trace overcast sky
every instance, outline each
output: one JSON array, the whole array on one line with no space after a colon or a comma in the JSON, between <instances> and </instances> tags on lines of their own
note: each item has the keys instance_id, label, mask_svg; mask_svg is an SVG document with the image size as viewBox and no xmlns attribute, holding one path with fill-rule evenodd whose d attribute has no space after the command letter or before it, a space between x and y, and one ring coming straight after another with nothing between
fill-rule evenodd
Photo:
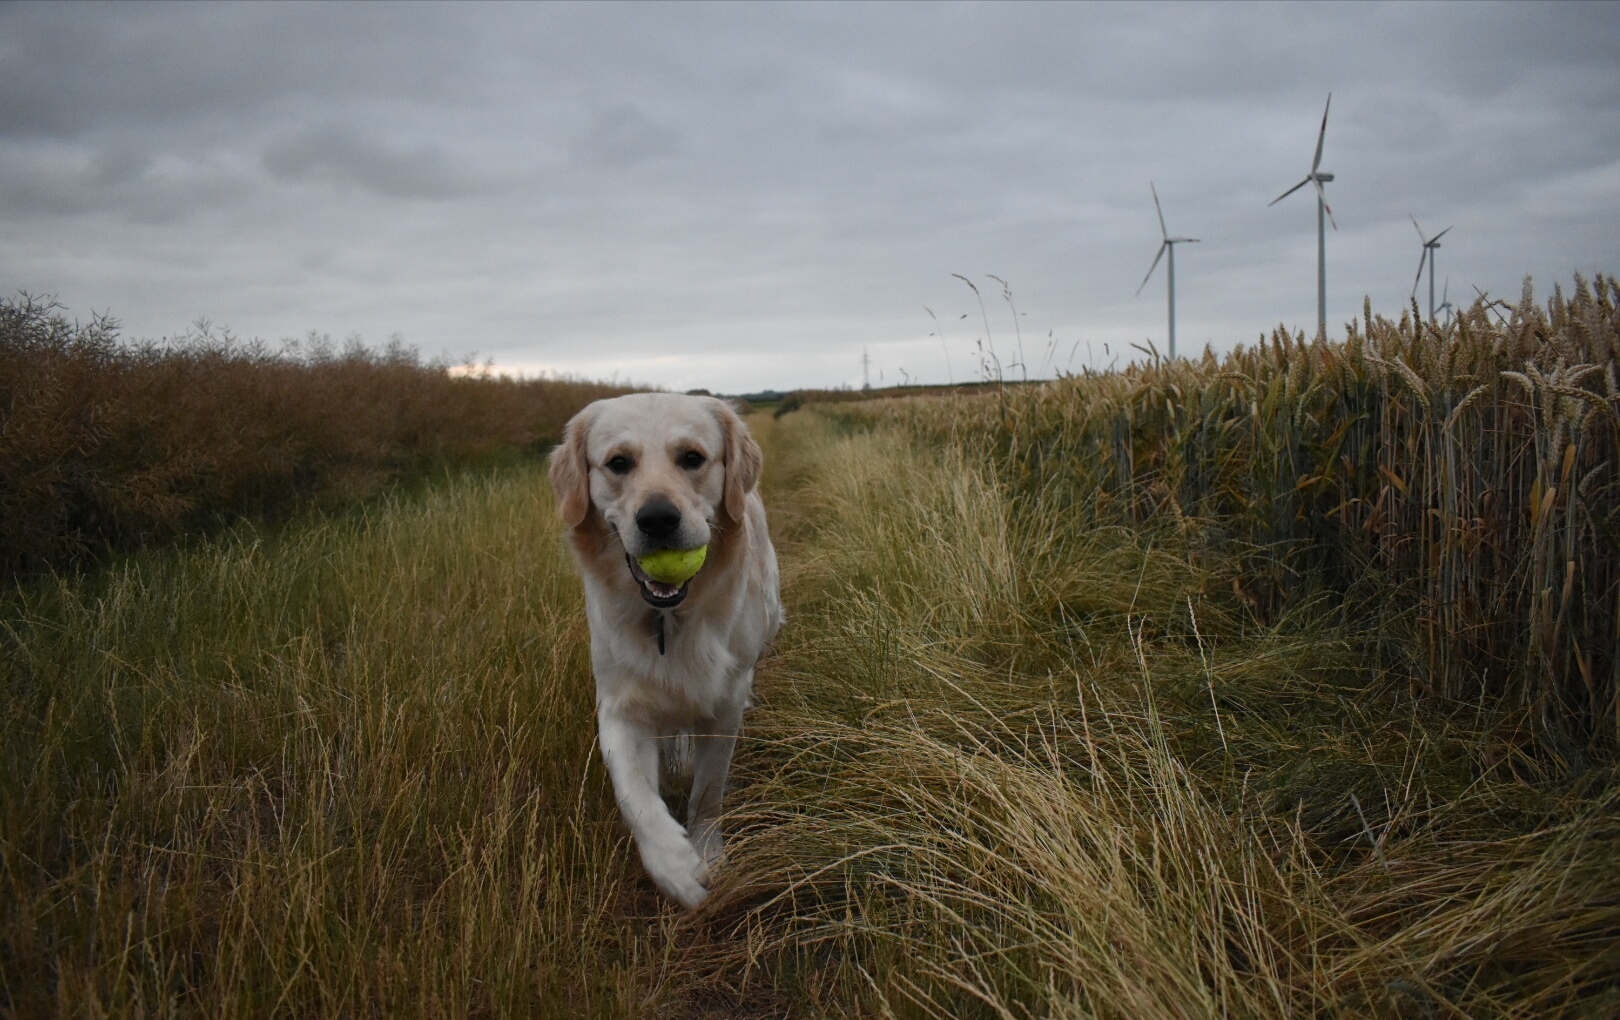
<instances>
[{"instance_id":1,"label":"overcast sky","mask_svg":"<svg viewBox=\"0 0 1620 1020\"><path fill-rule=\"evenodd\" d=\"M1363 304L1397 315L1410 294L1421 252L1409 211L1432 233L1450 225L1437 265L1459 304L1478 288L1515 300L1526 274L1541 288L1620 268L1620 4L1165 5L951 4L49 4L0 6L0 291L56 295L77 317L110 310L133 338L175 335L201 316L271 342L313 330L380 343L396 332L428 355L493 357L499 367L730 392L861 383L861 351L870 349L872 383L974 378L984 325L960 272L983 289L997 353L1016 361L1013 315L991 273L1011 284L1030 375L1106 361L1133 342L1166 339L1164 265L1135 297L1161 239L1148 182L1156 182L1171 233L1202 239L1176 251L1179 349L1230 349L1281 322L1315 332L1316 208L1309 188L1266 206L1308 172L1326 96L1334 94L1322 166L1339 230L1328 234L1328 325L1338 335Z\"/></svg>"}]
</instances>

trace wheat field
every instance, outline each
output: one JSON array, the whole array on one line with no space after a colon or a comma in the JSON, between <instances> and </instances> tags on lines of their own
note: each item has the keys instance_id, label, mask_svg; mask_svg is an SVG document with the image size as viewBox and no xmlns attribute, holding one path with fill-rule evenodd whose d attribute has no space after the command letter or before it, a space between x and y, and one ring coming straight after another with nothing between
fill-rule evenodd
<instances>
[{"instance_id":1,"label":"wheat field","mask_svg":"<svg viewBox=\"0 0 1620 1020\"><path fill-rule=\"evenodd\" d=\"M984 465L923 445L897 429L860 427L824 415L794 424L813 455L787 532L818 554L790 568L796 618L781 658L767 671L733 823L732 871L692 953L698 972L735 995L788 1003L783 1014L962 1017L1609 1016L1620 1002L1620 889L1609 863L1620 848L1612 770L1553 776L1514 739L1506 707L1463 713L1412 698L1408 662L1386 651L1386 637L1324 598L1266 623L1230 589L1247 557L1194 554L1197 535L1184 529L1064 528L1000 492Z\"/></svg>"}]
</instances>

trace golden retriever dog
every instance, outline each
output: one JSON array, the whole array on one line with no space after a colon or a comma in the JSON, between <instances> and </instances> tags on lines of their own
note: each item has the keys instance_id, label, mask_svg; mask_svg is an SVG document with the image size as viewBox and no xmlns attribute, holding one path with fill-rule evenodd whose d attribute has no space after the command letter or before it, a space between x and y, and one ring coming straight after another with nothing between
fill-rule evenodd
<instances>
[{"instance_id":1,"label":"golden retriever dog","mask_svg":"<svg viewBox=\"0 0 1620 1020\"><path fill-rule=\"evenodd\" d=\"M718 822L734 745L751 698L756 662L782 625L778 567L757 485L762 468L761 449L731 407L717 398L644 392L591 403L571 420L550 461L551 479L583 578L596 690L600 746L623 818L633 834L645 870L660 889L690 910L707 897L706 878L721 856L722 838ZM691 787L685 828L676 820L659 794L660 752L670 754L684 736L690 736ZM638 562L661 550L694 550L708 547L700 572L680 585L649 578Z\"/></svg>"}]
</instances>

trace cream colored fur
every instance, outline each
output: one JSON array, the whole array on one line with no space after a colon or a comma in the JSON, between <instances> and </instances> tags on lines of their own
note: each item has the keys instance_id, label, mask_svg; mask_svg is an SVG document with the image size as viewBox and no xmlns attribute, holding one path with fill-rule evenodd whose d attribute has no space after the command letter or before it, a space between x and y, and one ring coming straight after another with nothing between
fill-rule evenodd
<instances>
[{"instance_id":1,"label":"cream colored fur","mask_svg":"<svg viewBox=\"0 0 1620 1020\"><path fill-rule=\"evenodd\" d=\"M720 860L723 843L719 819L733 749L751 698L755 664L782 624L777 563L757 486L763 459L758 445L729 405L713 397L637 394L594 402L573 418L552 457L551 478L583 577L596 687L600 744L622 816L633 833L644 868L660 889L691 910L707 897L706 878ZM626 561L661 545L686 549L708 544L708 559L675 609L655 610L646 601ZM692 784L685 827L674 818L659 793L660 753L671 756L681 735L690 735ZM668 501L681 513L678 531L655 541L637 526L636 513L657 498ZM659 651L657 617L663 616L664 652ZM691 466L694 451L703 463Z\"/></svg>"}]
</instances>

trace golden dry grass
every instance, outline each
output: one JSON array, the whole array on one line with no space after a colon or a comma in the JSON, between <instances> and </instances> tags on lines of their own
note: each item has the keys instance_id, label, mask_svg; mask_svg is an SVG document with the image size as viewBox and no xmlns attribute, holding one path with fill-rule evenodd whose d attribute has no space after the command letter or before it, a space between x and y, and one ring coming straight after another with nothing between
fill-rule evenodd
<instances>
[{"instance_id":1,"label":"golden dry grass","mask_svg":"<svg viewBox=\"0 0 1620 1020\"><path fill-rule=\"evenodd\" d=\"M1168 524L1202 533L1193 546L1243 552L1249 562L1233 579L1239 597L1262 620L1273 620L1323 595L1387 606L1425 694L1465 704L1506 701L1523 710L1529 740L1578 769L1593 749L1620 746L1620 323L1620 295L1613 280L1600 276L1538 306L1528 290L1514 308L1481 301L1442 328L1406 314L1397 322L1367 313L1342 342L1307 341L1284 330L1223 358L1154 363L1120 372L1078 376L1037 388L1008 388L993 400L941 399L839 407L847 420L899 418L930 441L971 451L1018 502L1053 507L1094 524L1157 528Z\"/></svg>"},{"instance_id":2,"label":"golden dry grass","mask_svg":"<svg viewBox=\"0 0 1620 1020\"><path fill-rule=\"evenodd\" d=\"M1504 326L1477 306L1448 340L1521 360L1511 375L1443 382L1465 355L1437 345L1432 366L1408 346L1434 334L1369 317L1360 351L1281 339L1225 363L1169 365L987 395L828 408L755 423L768 448L767 496L784 565L790 625L761 675L737 769L727 864L704 911L682 918L650 890L625 839L595 753L583 616L539 471L521 467L273 530L244 525L186 550L143 553L98 576L30 580L0 607L0 728L0 1002L17 1015L988 1017L1610 1017L1620 1010L1620 804L1600 674L1587 690L1579 663L1609 662L1610 521L1601 399L1612 402L1613 290L1606 281L1544 311L1526 302ZM1449 546L1466 515L1494 551L1472 562ZM1571 596L1534 572L1576 549ZM1459 640L1445 621L1485 619L1518 628ZM1479 607L1445 592L1509 592Z\"/></svg>"},{"instance_id":3,"label":"golden dry grass","mask_svg":"<svg viewBox=\"0 0 1620 1020\"><path fill-rule=\"evenodd\" d=\"M241 516L280 516L313 506L334 506L374 495L396 481L521 453L539 454L560 437L562 424L589 400L626 391L623 387L563 379L456 378L397 342L377 350L316 335L277 352L206 325L165 345L120 341L115 321L69 322L54 305L25 298L0 300L0 575L85 562L102 554L200 531Z\"/></svg>"},{"instance_id":4,"label":"golden dry grass","mask_svg":"<svg viewBox=\"0 0 1620 1020\"><path fill-rule=\"evenodd\" d=\"M153 551L118 564L97 578L37 579L4 600L0 634L0 1012L18 1016L632 1016L652 991L646 976L668 950L670 917L640 880L595 755L588 649L578 591L555 525L543 471L531 466L267 533L245 525L190 549Z\"/></svg>"},{"instance_id":5,"label":"golden dry grass","mask_svg":"<svg viewBox=\"0 0 1620 1020\"><path fill-rule=\"evenodd\" d=\"M1246 558L1194 552L1196 529L1098 527L1019 502L985 465L882 424L854 430L819 414L784 420L776 460L794 474L794 509L783 520L793 621L782 655L761 678L762 708L752 717L728 873L714 906L690 928L694 1001L778 1003L791 1016L1014 1017L1607 1016L1620 1000L1620 884L1609 863L1620 846L1612 768L1556 777L1525 756L1498 712L1458 715L1413 698L1404 660L1386 661L1379 638L1324 600L1271 623L1257 620L1228 584Z\"/></svg>"}]
</instances>

